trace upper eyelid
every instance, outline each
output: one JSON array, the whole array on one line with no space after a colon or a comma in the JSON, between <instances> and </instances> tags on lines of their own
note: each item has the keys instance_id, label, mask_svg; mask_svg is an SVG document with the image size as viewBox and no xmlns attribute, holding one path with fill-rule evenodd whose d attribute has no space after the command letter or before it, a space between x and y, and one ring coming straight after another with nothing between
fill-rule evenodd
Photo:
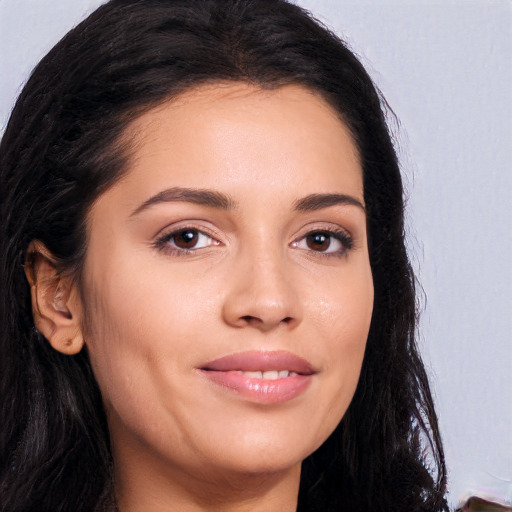
<instances>
[{"instance_id":1,"label":"upper eyelid","mask_svg":"<svg viewBox=\"0 0 512 512\"><path fill-rule=\"evenodd\" d=\"M300 231L299 229L299 234L295 236L295 240L299 240L312 233L319 232L331 233L333 236L338 235L343 235L352 240L354 237L351 230L337 224L335 225L331 223L323 223L313 223L307 226L304 226Z\"/></svg>"},{"instance_id":2,"label":"upper eyelid","mask_svg":"<svg viewBox=\"0 0 512 512\"><path fill-rule=\"evenodd\" d=\"M214 232L214 230L204 226L199 227L194 223L198 221L183 221L183 223L179 222L177 223L162 229L154 236L154 239L158 241L164 238L169 237L177 233L188 230L193 230L205 235L220 242L222 240L219 240L220 236Z\"/></svg>"},{"instance_id":3,"label":"upper eyelid","mask_svg":"<svg viewBox=\"0 0 512 512\"><path fill-rule=\"evenodd\" d=\"M353 243L353 239L352 235L345 230L340 229L338 232L332 229L314 229L308 231L302 235L295 238L292 243L302 240L312 234L319 233L324 233L342 242L347 241L352 245Z\"/></svg>"}]
</instances>

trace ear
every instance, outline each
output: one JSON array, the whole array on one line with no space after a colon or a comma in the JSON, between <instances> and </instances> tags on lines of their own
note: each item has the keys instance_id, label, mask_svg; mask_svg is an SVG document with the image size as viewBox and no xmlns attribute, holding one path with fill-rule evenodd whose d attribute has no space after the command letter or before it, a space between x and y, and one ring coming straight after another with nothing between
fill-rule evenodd
<instances>
[{"instance_id":1,"label":"ear","mask_svg":"<svg viewBox=\"0 0 512 512\"><path fill-rule=\"evenodd\" d=\"M54 349L65 354L70 355L80 352L84 344L81 326L81 305L78 290L71 277L60 274L56 267L55 259L47 248L40 241L32 241L28 249L25 270L26 275L31 288L31 297L34 322L37 329L49 342Z\"/></svg>"}]
</instances>

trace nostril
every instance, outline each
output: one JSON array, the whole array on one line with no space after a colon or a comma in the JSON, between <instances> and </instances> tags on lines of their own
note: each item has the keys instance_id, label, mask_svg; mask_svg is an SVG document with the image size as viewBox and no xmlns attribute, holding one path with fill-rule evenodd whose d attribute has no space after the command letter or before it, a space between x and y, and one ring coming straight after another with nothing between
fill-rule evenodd
<instances>
[{"instance_id":1,"label":"nostril","mask_svg":"<svg viewBox=\"0 0 512 512\"><path fill-rule=\"evenodd\" d=\"M266 323L264 320L256 316L250 315L245 315L239 318L241 320L247 323L247 324ZM275 323L283 323L288 324L292 322L293 321L292 317L289 316L284 318L280 321Z\"/></svg>"}]
</instances>

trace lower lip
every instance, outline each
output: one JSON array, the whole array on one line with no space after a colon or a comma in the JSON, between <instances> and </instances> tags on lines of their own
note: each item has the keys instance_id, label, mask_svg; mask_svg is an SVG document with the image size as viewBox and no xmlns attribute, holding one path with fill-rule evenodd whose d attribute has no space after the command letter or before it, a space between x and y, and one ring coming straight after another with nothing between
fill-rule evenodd
<instances>
[{"instance_id":1,"label":"lower lip","mask_svg":"<svg viewBox=\"0 0 512 512\"><path fill-rule=\"evenodd\" d=\"M252 378L233 371L217 371L201 370L201 373L212 382L226 389L234 392L243 398L256 403L265 404L277 404L286 402L296 397L305 391L311 382L313 375L299 375L281 378L275 380Z\"/></svg>"}]
</instances>

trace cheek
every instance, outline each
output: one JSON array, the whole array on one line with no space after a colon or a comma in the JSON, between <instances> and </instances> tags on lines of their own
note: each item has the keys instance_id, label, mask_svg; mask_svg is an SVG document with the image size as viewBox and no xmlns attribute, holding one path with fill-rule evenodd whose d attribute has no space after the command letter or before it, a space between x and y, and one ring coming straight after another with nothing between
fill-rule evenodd
<instances>
[{"instance_id":1,"label":"cheek","mask_svg":"<svg viewBox=\"0 0 512 512\"><path fill-rule=\"evenodd\" d=\"M319 331L323 333L324 338L334 345L330 349L344 351L353 349L357 350L365 346L370 324L373 308L374 291L371 270L368 263L356 266L325 282L326 286L317 296L312 298L310 309L311 315L315 322Z\"/></svg>"},{"instance_id":2,"label":"cheek","mask_svg":"<svg viewBox=\"0 0 512 512\"><path fill-rule=\"evenodd\" d=\"M177 317L178 311L170 311L161 305L161 301L154 299L165 292L164 286L148 286L148 282L130 282L111 280L103 283L90 292L90 303L95 305L88 322L91 327L86 341L94 374L101 391L112 435L125 432L119 425L130 425L130 429L144 439L153 430L153 437L162 435L158 432L159 426L154 420L157 408L156 398L163 393L161 388L166 388L167 393L172 391L168 381L157 378L162 375L165 377L176 372L175 362L183 356L177 343L170 343L173 332L179 324ZM170 302L166 299L165 304L175 304L175 308L183 308L183 302ZM162 369L162 361L166 362L166 367ZM174 436L175 432L168 432L168 436ZM171 351L174 357L167 356Z\"/></svg>"},{"instance_id":3,"label":"cheek","mask_svg":"<svg viewBox=\"0 0 512 512\"><path fill-rule=\"evenodd\" d=\"M325 344L328 357L325 368L326 386L330 391L324 395L326 409L330 411L333 425L337 425L346 411L355 391L359 378L372 316L374 291L372 278L369 266L358 272L352 272L339 280L333 280L334 284L329 288L317 302L318 306L314 315L316 319L318 333Z\"/></svg>"},{"instance_id":4,"label":"cheek","mask_svg":"<svg viewBox=\"0 0 512 512\"><path fill-rule=\"evenodd\" d=\"M170 272L168 266L162 264L160 259L150 260L150 264L133 258L125 263L118 257L116 268L107 269L109 274L89 274L95 278L87 287L87 330L86 341L95 375L107 403L127 401L133 395L142 396L142 390L147 390L149 396L155 395L150 388L158 385L155 381L157 375L177 373L180 367L194 359L197 347L192 341L204 338L211 327L208 323L212 317L211 311L217 306L212 301L218 294L207 288L215 285L200 275L192 278L189 274ZM160 367L165 360L165 372Z\"/></svg>"}]
</instances>

